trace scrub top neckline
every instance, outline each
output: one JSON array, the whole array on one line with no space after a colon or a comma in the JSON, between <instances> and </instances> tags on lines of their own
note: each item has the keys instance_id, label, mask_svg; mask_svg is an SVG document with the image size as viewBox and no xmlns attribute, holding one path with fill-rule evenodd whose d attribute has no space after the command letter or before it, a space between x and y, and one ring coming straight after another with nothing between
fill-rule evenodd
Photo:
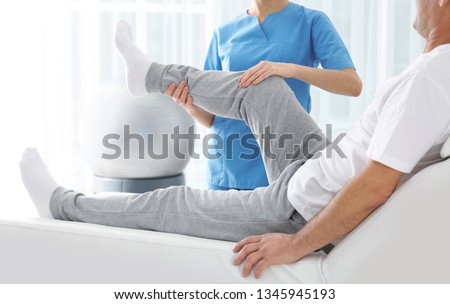
<instances>
[{"instance_id":1,"label":"scrub top neckline","mask_svg":"<svg viewBox=\"0 0 450 304\"><path fill-rule=\"evenodd\" d=\"M262 23L259 23L256 16L252 15L249 15L248 10L248 8L245 12L244 15L249 18L254 19L257 21L260 26L262 26L270 16L281 14L285 12L292 4L290 1L284 8L279 11L267 14L265 18Z\"/></svg>"}]
</instances>

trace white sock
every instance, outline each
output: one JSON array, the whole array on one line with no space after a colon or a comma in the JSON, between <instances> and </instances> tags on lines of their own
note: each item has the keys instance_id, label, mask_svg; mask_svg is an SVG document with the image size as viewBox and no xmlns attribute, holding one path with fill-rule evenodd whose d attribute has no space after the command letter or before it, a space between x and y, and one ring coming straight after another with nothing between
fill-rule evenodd
<instances>
[{"instance_id":1,"label":"white sock","mask_svg":"<svg viewBox=\"0 0 450 304\"><path fill-rule=\"evenodd\" d=\"M24 151L22 159L19 165L20 165L22 180L38 212L39 216L46 218L53 218L49 209L50 201L52 194L59 186L50 174L46 166L36 149L32 148L29 148Z\"/></svg>"},{"instance_id":2,"label":"white sock","mask_svg":"<svg viewBox=\"0 0 450 304\"><path fill-rule=\"evenodd\" d=\"M148 58L134 43L131 36L131 27L126 21L119 21L116 28L115 39L115 43L116 47L120 53L126 67L126 81L128 90L132 96L143 96L147 94L146 85L146 77L151 64L151 62Z\"/></svg>"}]
</instances>

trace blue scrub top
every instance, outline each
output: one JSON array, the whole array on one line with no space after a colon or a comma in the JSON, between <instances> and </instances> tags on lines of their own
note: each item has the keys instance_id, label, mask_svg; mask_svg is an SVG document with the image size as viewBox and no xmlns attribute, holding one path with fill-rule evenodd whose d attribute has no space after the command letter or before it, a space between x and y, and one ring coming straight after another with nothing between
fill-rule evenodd
<instances>
[{"instance_id":1,"label":"blue scrub top","mask_svg":"<svg viewBox=\"0 0 450 304\"><path fill-rule=\"evenodd\" d=\"M342 40L328 17L322 12L308 9L304 7L290 2L284 9L276 13L269 14L260 26L256 16L249 16L246 12L215 30L208 52L204 68L206 70L244 71L264 60L268 61L292 63L316 68L320 64L324 69L342 70L348 68L354 68L351 58ZM209 149L209 154L222 157L207 160L207 189L253 189L260 187L267 186L268 182L263 163L257 143L253 136L249 127L242 121L216 116L211 127L211 133L219 135L221 140L213 139L209 143L216 145L217 149ZM310 85L296 79L285 79L301 104L308 113L311 108Z\"/></svg>"}]
</instances>

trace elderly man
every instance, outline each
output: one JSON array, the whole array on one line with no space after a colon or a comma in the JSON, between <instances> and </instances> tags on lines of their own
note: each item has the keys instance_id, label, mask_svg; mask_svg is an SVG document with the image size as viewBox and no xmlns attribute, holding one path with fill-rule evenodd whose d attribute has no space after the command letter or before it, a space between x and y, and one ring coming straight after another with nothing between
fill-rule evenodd
<instances>
[{"instance_id":1,"label":"elderly man","mask_svg":"<svg viewBox=\"0 0 450 304\"><path fill-rule=\"evenodd\" d=\"M131 41L129 25L123 22L117 24L116 45L127 67L127 84L131 93L137 95L156 92L164 93L171 83L183 81L189 86L190 96L186 96L187 90L179 92L182 98L215 114L244 120L256 135L262 135L269 126L278 139L287 136L290 140L281 147L259 136L259 140L270 182L270 186L252 191L210 191L191 189L187 187L173 187L137 195L125 195L105 197L89 196L60 187L53 179L35 150L26 150L20 165L23 181L40 215L51 218L184 234L209 238L237 241L235 264L245 263L243 271L246 277L253 268L256 278L268 267L275 264L293 263L332 242L336 242L353 229L378 207L385 203L398 186L418 171L429 165L440 161L439 150L450 132L450 0L417 0L417 18L413 27L427 40L424 53L402 73L384 84L363 116L338 145L324 150L326 141L321 131L295 100L295 96L280 78L272 77L257 85L242 89L237 84L242 73L206 72L189 67L174 65L166 66L151 62Z\"/></svg>"}]
</instances>

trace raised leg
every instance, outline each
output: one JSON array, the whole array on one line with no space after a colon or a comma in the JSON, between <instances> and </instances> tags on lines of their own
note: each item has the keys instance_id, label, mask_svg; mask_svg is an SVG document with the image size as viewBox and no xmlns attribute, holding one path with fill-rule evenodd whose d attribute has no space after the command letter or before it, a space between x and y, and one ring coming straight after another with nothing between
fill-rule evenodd
<instances>
[{"instance_id":1,"label":"raised leg","mask_svg":"<svg viewBox=\"0 0 450 304\"><path fill-rule=\"evenodd\" d=\"M326 147L326 138L320 129L310 116L299 104L294 94L282 78L278 77L272 77L259 84L244 88L238 87L238 79L242 73L235 73L219 71L202 71L192 67L179 65L163 65L156 63L152 63L148 72L146 84L148 93L164 93L171 83L185 80L188 86L194 103L210 112L221 116L244 120L251 129L259 143L270 183L276 180L286 167L294 161L300 160L304 162L316 153Z\"/></svg>"},{"instance_id":2,"label":"raised leg","mask_svg":"<svg viewBox=\"0 0 450 304\"><path fill-rule=\"evenodd\" d=\"M131 29L127 22L118 22L115 42L126 66L128 88L131 94L140 95L146 91L150 93L165 93L169 85L174 82L178 83L182 80L186 81L195 104L213 113L221 116L244 120L251 129L260 146L262 152L267 174L270 182L276 180L284 169L295 160L305 161L318 151L326 147L326 139L318 126L299 104L294 94L282 78L272 77L257 85L253 85L245 89L238 87L238 79L242 73L234 73L218 71L201 71L192 67L177 65L163 65L153 62L138 48L134 44L131 38Z\"/></svg>"}]
</instances>

